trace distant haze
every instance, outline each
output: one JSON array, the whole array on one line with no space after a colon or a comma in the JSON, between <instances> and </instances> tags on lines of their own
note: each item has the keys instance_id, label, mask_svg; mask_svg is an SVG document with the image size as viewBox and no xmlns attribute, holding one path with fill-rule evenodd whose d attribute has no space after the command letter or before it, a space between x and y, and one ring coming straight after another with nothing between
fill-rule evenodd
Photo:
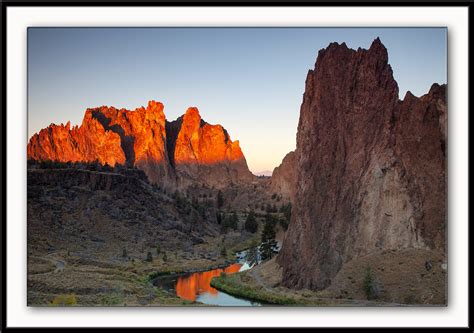
<instances>
[{"instance_id":1,"label":"distant haze","mask_svg":"<svg viewBox=\"0 0 474 333\"><path fill-rule=\"evenodd\" d=\"M388 50L389 60L400 89L400 99L409 89L416 97L427 93L432 83L447 83L447 30L443 28L28 28L28 137L52 123L66 123L69 119L72 125L80 125L86 108L105 105L131 109L145 105L151 99L163 102L168 120L173 120L183 114L189 106L198 106L202 118L210 123L224 125L233 140L239 140L250 169L255 173L270 173L288 152L295 149L297 125L307 71L314 67L318 51L332 42L344 42L351 48L368 48L375 38L379 37Z\"/></svg>"},{"instance_id":2,"label":"distant haze","mask_svg":"<svg viewBox=\"0 0 474 333\"><path fill-rule=\"evenodd\" d=\"M269 170L263 170L265 171L252 172L257 176L272 176L273 171Z\"/></svg>"}]
</instances>

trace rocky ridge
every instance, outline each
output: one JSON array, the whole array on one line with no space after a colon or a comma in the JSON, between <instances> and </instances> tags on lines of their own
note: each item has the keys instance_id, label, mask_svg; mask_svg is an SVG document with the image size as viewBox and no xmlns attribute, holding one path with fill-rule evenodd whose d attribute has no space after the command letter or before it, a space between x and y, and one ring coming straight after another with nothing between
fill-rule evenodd
<instances>
[{"instance_id":1,"label":"rocky ridge","mask_svg":"<svg viewBox=\"0 0 474 333\"><path fill-rule=\"evenodd\" d=\"M103 165L107 164L111 166L118 164L135 167L144 171L152 183L159 183L169 187L186 186L198 182L209 186L222 187L230 184L253 179L238 141L231 141L229 134L221 125L210 125L202 119L197 108L189 108L185 115L172 122L168 122L163 111L164 107L162 103L150 101L146 108L142 107L133 111L105 106L87 109L81 125L70 128L70 123L58 125L52 124L31 137L27 149L28 159L41 161L78 162L88 163L97 161Z\"/></svg>"}]
</instances>

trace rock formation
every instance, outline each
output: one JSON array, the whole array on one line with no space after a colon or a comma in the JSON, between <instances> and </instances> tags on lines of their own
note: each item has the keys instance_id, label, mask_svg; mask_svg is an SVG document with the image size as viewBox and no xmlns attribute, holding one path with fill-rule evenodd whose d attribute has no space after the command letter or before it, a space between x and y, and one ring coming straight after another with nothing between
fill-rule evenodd
<instances>
[{"instance_id":1,"label":"rock formation","mask_svg":"<svg viewBox=\"0 0 474 333\"><path fill-rule=\"evenodd\" d=\"M211 125L202 120L196 108L189 108L185 115L172 122L166 122L163 104L151 100L146 108L142 107L132 111L110 107L103 107L87 109L81 126L70 129L69 123L65 126L52 124L31 137L27 150L28 159L43 161L49 160L64 162L92 162L96 161L113 166L117 164L133 166L144 171L151 182L164 184L166 186L186 186L197 182L212 186L221 187L233 182L251 180L253 176L248 169L246 161L238 142L232 142L226 130L220 125Z\"/></svg>"},{"instance_id":2,"label":"rock formation","mask_svg":"<svg viewBox=\"0 0 474 333\"><path fill-rule=\"evenodd\" d=\"M70 123L58 125L52 124L48 127L33 135L30 139L27 149L27 153L28 159L41 160L51 160L63 162L71 161L76 162L80 161L87 162L93 162L97 160L103 164L115 165L117 163L125 163L125 155L120 145L121 140L118 134L105 130L98 120L93 118L91 113L87 112L81 126L70 129Z\"/></svg>"},{"instance_id":3,"label":"rock formation","mask_svg":"<svg viewBox=\"0 0 474 333\"><path fill-rule=\"evenodd\" d=\"M322 289L330 285L331 280L346 262L370 253L387 250L398 250L403 248L444 250L446 213L446 87L434 84L427 95L417 98L408 92L402 102L398 97L398 87L389 64L387 51L377 37L369 49L351 50L344 44L331 43L327 48L319 51L315 69L308 72L301 110L297 134L295 195L291 221L277 261L283 268L283 284L289 287L316 289Z\"/></svg>"},{"instance_id":4,"label":"rock formation","mask_svg":"<svg viewBox=\"0 0 474 333\"><path fill-rule=\"evenodd\" d=\"M275 168L272 174L270 185L270 191L273 193L278 193L282 195L286 198L291 199L293 195L294 191L293 187L296 182L296 168L295 152L289 152L284 158L279 166Z\"/></svg>"},{"instance_id":5,"label":"rock formation","mask_svg":"<svg viewBox=\"0 0 474 333\"><path fill-rule=\"evenodd\" d=\"M197 108L192 107L188 109L184 115L175 121L168 123L169 134L168 148L179 179L183 184L190 183L197 179L211 186L215 186L226 185L230 182L237 182L240 180L252 180L252 175L247 166L245 158L239 145L239 141L232 142L226 130L220 125L211 125L202 120Z\"/></svg>"}]
</instances>

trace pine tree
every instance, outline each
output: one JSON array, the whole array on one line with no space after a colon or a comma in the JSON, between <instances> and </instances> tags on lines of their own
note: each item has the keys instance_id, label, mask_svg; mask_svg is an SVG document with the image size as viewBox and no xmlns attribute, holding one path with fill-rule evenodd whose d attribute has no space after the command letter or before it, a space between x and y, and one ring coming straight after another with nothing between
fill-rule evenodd
<instances>
[{"instance_id":1,"label":"pine tree","mask_svg":"<svg viewBox=\"0 0 474 333\"><path fill-rule=\"evenodd\" d=\"M244 225L245 230L249 232L254 233L258 230L258 224L253 211L251 211L248 215L246 220L245 223L245 227Z\"/></svg>"},{"instance_id":2,"label":"pine tree","mask_svg":"<svg viewBox=\"0 0 474 333\"><path fill-rule=\"evenodd\" d=\"M224 202L223 194L221 190L219 190L217 196L217 208L219 209L223 206Z\"/></svg>"},{"instance_id":3,"label":"pine tree","mask_svg":"<svg viewBox=\"0 0 474 333\"><path fill-rule=\"evenodd\" d=\"M262 231L260 252L262 260L271 259L277 250L277 243L275 239L275 233L274 222L269 213L267 216L263 231ZM270 218L267 217L270 216Z\"/></svg>"},{"instance_id":4,"label":"pine tree","mask_svg":"<svg viewBox=\"0 0 474 333\"><path fill-rule=\"evenodd\" d=\"M151 262L153 260L152 255L152 253L150 252L147 253L146 261Z\"/></svg>"},{"instance_id":5,"label":"pine tree","mask_svg":"<svg viewBox=\"0 0 474 333\"><path fill-rule=\"evenodd\" d=\"M226 257L227 255L227 253L225 245L223 245L221 249L221 255L222 257Z\"/></svg>"},{"instance_id":6,"label":"pine tree","mask_svg":"<svg viewBox=\"0 0 474 333\"><path fill-rule=\"evenodd\" d=\"M256 245L249 248L246 253L245 259L250 265L255 264L259 262L259 255L258 248Z\"/></svg>"},{"instance_id":7,"label":"pine tree","mask_svg":"<svg viewBox=\"0 0 474 333\"><path fill-rule=\"evenodd\" d=\"M236 212L232 212L234 213L231 216L231 220L230 227L235 230L237 230L238 226L238 224L239 220L237 215Z\"/></svg>"}]
</instances>

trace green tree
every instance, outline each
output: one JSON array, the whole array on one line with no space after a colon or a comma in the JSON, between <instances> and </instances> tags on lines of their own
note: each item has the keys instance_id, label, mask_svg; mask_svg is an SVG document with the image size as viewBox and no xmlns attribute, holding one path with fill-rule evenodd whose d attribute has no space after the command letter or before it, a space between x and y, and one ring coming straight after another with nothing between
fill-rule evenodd
<instances>
[{"instance_id":1,"label":"green tree","mask_svg":"<svg viewBox=\"0 0 474 333\"><path fill-rule=\"evenodd\" d=\"M266 211L267 213L271 213L272 211L272 207L268 202L266 206Z\"/></svg>"},{"instance_id":2,"label":"green tree","mask_svg":"<svg viewBox=\"0 0 474 333\"><path fill-rule=\"evenodd\" d=\"M220 253L222 257L226 257L227 255L227 253L225 245L223 245L221 249L221 253Z\"/></svg>"},{"instance_id":3,"label":"green tree","mask_svg":"<svg viewBox=\"0 0 474 333\"><path fill-rule=\"evenodd\" d=\"M238 224L239 220L237 215L234 211L230 217L229 227L233 229L233 230L237 230L238 226Z\"/></svg>"},{"instance_id":4,"label":"green tree","mask_svg":"<svg viewBox=\"0 0 474 333\"><path fill-rule=\"evenodd\" d=\"M153 260L152 255L152 253L150 252L147 253L146 261L151 262Z\"/></svg>"},{"instance_id":5,"label":"green tree","mask_svg":"<svg viewBox=\"0 0 474 333\"><path fill-rule=\"evenodd\" d=\"M379 298L380 294L380 287L376 280L376 279L372 271L372 270L371 266L367 266L363 282L363 286L364 292L368 300L376 299Z\"/></svg>"},{"instance_id":6,"label":"green tree","mask_svg":"<svg viewBox=\"0 0 474 333\"><path fill-rule=\"evenodd\" d=\"M230 215L228 215L223 219L222 226L222 232L227 232L229 228L230 229L237 230L238 226L238 217L236 213L235 212Z\"/></svg>"},{"instance_id":7,"label":"green tree","mask_svg":"<svg viewBox=\"0 0 474 333\"><path fill-rule=\"evenodd\" d=\"M247 262L251 265L253 264L257 264L259 260L258 242L259 241L255 240L250 244L250 246L245 255L245 258Z\"/></svg>"},{"instance_id":8,"label":"green tree","mask_svg":"<svg viewBox=\"0 0 474 333\"><path fill-rule=\"evenodd\" d=\"M264 228L262 232L261 239L260 255L262 260L271 259L277 250L277 243L275 239L275 223L273 219L270 214L267 214L265 223Z\"/></svg>"},{"instance_id":9,"label":"green tree","mask_svg":"<svg viewBox=\"0 0 474 333\"><path fill-rule=\"evenodd\" d=\"M160 244L158 244L156 246L156 250L158 256L161 252L161 248Z\"/></svg>"},{"instance_id":10,"label":"green tree","mask_svg":"<svg viewBox=\"0 0 474 333\"><path fill-rule=\"evenodd\" d=\"M166 252L164 252L163 255L163 261L166 262L168 260Z\"/></svg>"},{"instance_id":11,"label":"green tree","mask_svg":"<svg viewBox=\"0 0 474 333\"><path fill-rule=\"evenodd\" d=\"M224 203L224 199L223 194L221 190L219 190L217 196L217 208L219 208L219 210L222 206L223 208Z\"/></svg>"},{"instance_id":12,"label":"green tree","mask_svg":"<svg viewBox=\"0 0 474 333\"><path fill-rule=\"evenodd\" d=\"M280 213L283 213L283 218L280 219L280 224L286 231L291 220L291 212L292 208L291 203L286 204L288 205L282 205L280 208Z\"/></svg>"},{"instance_id":13,"label":"green tree","mask_svg":"<svg viewBox=\"0 0 474 333\"><path fill-rule=\"evenodd\" d=\"M251 211L247 216L244 227L246 231L253 233L255 233L258 229L258 224L253 211Z\"/></svg>"}]
</instances>

